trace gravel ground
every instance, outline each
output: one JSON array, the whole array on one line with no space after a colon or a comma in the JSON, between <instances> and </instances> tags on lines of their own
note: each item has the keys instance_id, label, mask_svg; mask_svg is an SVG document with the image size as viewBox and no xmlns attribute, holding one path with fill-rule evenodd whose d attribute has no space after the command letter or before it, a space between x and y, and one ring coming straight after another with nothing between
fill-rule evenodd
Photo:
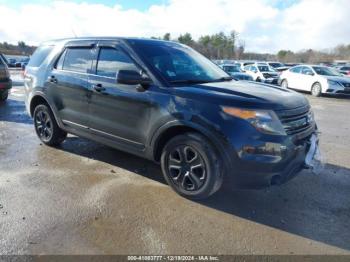
<instances>
[{"instance_id":1,"label":"gravel ground","mask_svg":"<svg viewBox=\"0 0 350 262\"><path fill-rule=\"evenodd\" d=\"M258 191L221 191L208 200L199 202L190 201L178 196L165 184L158 166L153 163L90 141L72 136L58 149L50 148L41 144L34 132L32 121L25 112L21 79L18 75L14 80L14 88L8 101L0 105L0 254L286 254L350 254L350 99L338 98L314 98L307 95L314 109L317 122L321 131L321 147L326 165L320 176L305 171L287 184Z\"/></svg>"}]
</instances>

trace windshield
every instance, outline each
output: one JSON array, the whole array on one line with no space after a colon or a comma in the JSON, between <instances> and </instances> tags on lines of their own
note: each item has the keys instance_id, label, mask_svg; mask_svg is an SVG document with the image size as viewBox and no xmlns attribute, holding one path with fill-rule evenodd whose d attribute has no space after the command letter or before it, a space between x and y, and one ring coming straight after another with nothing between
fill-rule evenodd
<instances>
[{"instance_id":1,"label":"windshield","mask_svg":"<svg viewBox=\"0 0 350 262\"><path fill-rule=\"evenodd\" d=\"M230 65L228 66L223 66L223 68L226 72L231 73L242 72L242 70L241 70L239 65Z\"/></svg>"},{"instance_id":2,"label":"windshield","mask_svg":"<svg viewBox=\"0 0 350 262\"><path fill-rule=\"evenodd\" d=\"M313 66L314 71L319 75L332 76L341 76L341 74L340 74L336 71L330 68L326 67L315 66L314 68Z\"/></svg>"},{"instance_id":3,"label":"windshield","mask_svg":"<svg viewBox=\"0 0 350 262\"><path fill-rule=\"evenodd\" d=\"M202 83L209 82L230 80L231 78L227 73L208 59L203 56L192 49L183 45L176 43L156 41L129 40L131 45L135 48L138 54L145 59L148 64L165 78L170 83Z\"/></svg>"},{"instance_id":4,"label":"windshield","mask_svg":"<svg viewBox=\"0 0 350 262\"><path fill-rule=\"evenodd\" d=\"M271 67L262 65L258 65L258 68L260 72L274 72Z\"/></svg>"}]
</instances>

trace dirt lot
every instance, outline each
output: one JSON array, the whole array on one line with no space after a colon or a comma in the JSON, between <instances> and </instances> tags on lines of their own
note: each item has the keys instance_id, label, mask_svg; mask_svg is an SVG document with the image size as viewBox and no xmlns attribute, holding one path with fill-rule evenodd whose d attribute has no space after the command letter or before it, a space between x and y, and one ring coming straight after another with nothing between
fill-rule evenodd
<instances>
[{"instance_id":1,"label":"dirt lot","mask_svg":"<svg viewBox=\"0 0 350 262\"><path fill-rule=\"evenodd\" d=\"M196 254L350 254L350 99L308 97L313 107L321 133L321 147L327 166L319 176L305 171L286 185L258 191L222 191L206 201L195 202L179 197L165 184L158 166L150 162L87 140L70 136L61 148L55 149L41 145L34 132L32 121L26 114L23 101L23 86L18 78L9 100L0 105L0 254Z\"/></svg>"}]
</instances>

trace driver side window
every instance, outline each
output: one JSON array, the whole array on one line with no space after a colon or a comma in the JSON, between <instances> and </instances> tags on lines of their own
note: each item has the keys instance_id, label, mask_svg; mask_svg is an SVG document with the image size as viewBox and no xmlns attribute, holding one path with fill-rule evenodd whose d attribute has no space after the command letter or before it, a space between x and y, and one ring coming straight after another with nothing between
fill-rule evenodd
<instances>
[{"instance_id":1,"label":"driver side window","mask_svg":"<svg viewBox=\"0 0 350 262\"><path fill-rule=\"evenodd\" d=\"M137 71L139 70L133 62L130 57L126 55L123 51L112 48L106 47L102 47L100 50L98 59L97 63L97 67L96 74L100 76L108 77L112 78L116 78L117 72L120 70L130 70Z\"/></svg>"}]
</instances>

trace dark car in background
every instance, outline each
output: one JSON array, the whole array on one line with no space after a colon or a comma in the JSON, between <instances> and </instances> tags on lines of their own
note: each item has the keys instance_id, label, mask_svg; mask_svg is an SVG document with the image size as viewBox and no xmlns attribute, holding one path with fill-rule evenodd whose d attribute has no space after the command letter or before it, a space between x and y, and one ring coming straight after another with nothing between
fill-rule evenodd
<instances>
[{"instance_id":1,"label":"dark car in background","mask_svg":"<svg viewBox=\"0 0 350 262\"><path fill-rule=\"evenodd\" d=\"M289 67L284 64L280 62L276 62L278 61L274 62L266 62L267 66L268 65L278 72L282 72L290 68L291 67Z\"/></svg>"},{"instance_id":2,"label":"dark car in background","mask_svg":"<svg viewBox=\"0 0 350 262\"><path fill-rule=\"evenodd\" d=\"M9 91L12 87L12 82L10 78L10 76L7 65L3 58L2 59L3 55L0 55L0 101L4 101L7 100L9 93Z\"/></svg>"},{"instance_id":3,"label":"dark car in background","mask_svg":"<svg viewBox=\"0 0 350 262\"><path fill-rule=\"evenodd\" d=\"M350 78L350 65L347 65L343 66L339 66L334 68L340 73L346 76L349 76Z\"/></svg>"},{"instance_id":4,"label":"dark car in background","mask_svg":"<svg viewBox=\"0 0 350 262\"><path fill-rule=\"evenodd\" d=\"M240 64L221 64L220 67L234 79L236 80L240 80L253 81L253 79L250 75L246 73L241 69Z\"/></svg>"},{"instance_id":5,"label":"dark car in background","mask_svg":"<svg viewBox=\"0 0 350 262\"><path fill-rule=\"evenodd\" d=\"M24 76L27 110L34 119L35 132L43 143L50 146L58 145L64 141L68 133L91 139L113 147L160 163L166 181L178 193L189 198L205 198L218 191L223 183L233 188L258 188L286 182L304 168L309 167L317 149L316 125L308 100L301 94L275 86L245 81L233 81L229 75L209 60L194 50L180 43L148 39L112 38L77 38L48 42L40 46L31 57Z\"/></svg>"}]
</instances>

